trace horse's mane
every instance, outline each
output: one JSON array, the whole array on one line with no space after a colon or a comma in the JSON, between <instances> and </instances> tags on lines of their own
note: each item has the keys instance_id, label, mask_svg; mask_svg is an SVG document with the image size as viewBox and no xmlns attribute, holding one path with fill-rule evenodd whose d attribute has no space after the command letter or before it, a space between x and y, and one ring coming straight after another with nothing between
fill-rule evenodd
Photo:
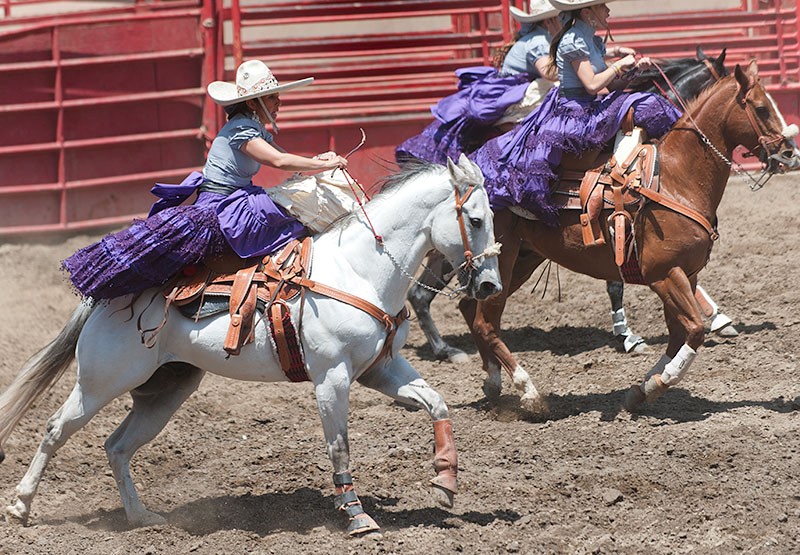
<instances>
[{"instance_id":1,"label":"horse's mane","mask_svg":"<svg viewBox=\"0 0 800 555\"><path fill-rule=\"evenodd\" d=\"M416 177L424 174L428 172L439 171L444 171L442 165L416 159L404 163L400 170L381 179L376 183L379 187L379 191L369 202L366 206L373 207L383 202L388 198L392 196L391 193L398 189L404 184ZM334 222L325 232L340 230L348 226L356 219L361 212L361 208L357 207L353 211Z\"/></svg>"},{"instance_id":2,"label":"horse's mane","mask_svg":"<svg viewBox=\"0 0 800 555\"><path fill-rule=\"evenodd\" d=\"M686 103L687 108L686 113L692 113L696 112L698 107L705 103L715 92L716 88L720 87L724 83L731 81L735 77L728 75L721 78L719 82L714 86L709 87L702 91L696 98L689 101Z\"/></svg>"},{"instance_id":3,"label":"horse's mane","mask_svg":"<svg viewBox=\"0 0 800 555\"><path fill-rule=\"evenodd\" d=\"M404 183L411 179L427 172L442 169L442 165L415 158L413 158L403 164L398 171L383 178L378 181L379 192L373 199L373 201L379 199L383 193L389 193Z\"/></svg>"},{"instance_id":4,"label":"horse's mane","mask_svg":"<svg viewBox=\"0 0 800 555\"><path fill-rule=\"evenodd\" d=\"M696 58L689 57L679 59L667 60L658 64L671 81L692 69L704 66L703 61ZM656 68L650 68L638 73L628 84L627 88L638 92L650 89L653 85L653 80L663 86L666 84L662 75Z\"/></svg>"}]
</instances>

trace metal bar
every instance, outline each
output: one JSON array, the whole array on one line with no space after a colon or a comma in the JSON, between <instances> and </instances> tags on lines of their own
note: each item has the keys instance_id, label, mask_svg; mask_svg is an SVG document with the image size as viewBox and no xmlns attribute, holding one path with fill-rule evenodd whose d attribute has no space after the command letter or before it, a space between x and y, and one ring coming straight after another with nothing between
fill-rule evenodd
<instances>
[{"instance_id":1,"label":"metal bar","mask_svg":"<svg viewBox=\"0 0 800 555\"><path fill-rule=\"evenodd\" d=\"M411 12L383 13L378 15L370 13L356 13L348 15L326 17L325 21L329 23L353 22L366 21L376 19L398 19L416 17L423 17L477 14L487 12L500 13L500 6L490 9L481 10L469 9L439 10L420 10ZM241 27L247 27L278 25L291 25L320 22L320 16L299 17L252 19L241 19ZM235 4L239 0L233 0Z\"/></svg>"},{"instance_id":2,"label":"metal bar","mask_svg":"<svg viewBox=\"0 0 800 555\"><path fill-rule=\"evenodd\" d=\"M63 91L62 70L60 65L61 57L59 35L60 27L53 27L52 42L52 58L56 65L56 70L54 88L54 101L57 107L56 141L59 145L58 154L58 162L57 175L58 183L62 185L62 188L59 201L60 202L59 215L60 222L66 223L67 217L67 202L66 189L64 186L66 179L65 158L64 141L64 112L62 104L63 100Z\"/></svg>"},{"instance_id":3,"label":"metal bar","mask_svg":"<svg viewBox=\"0 0 800 555\"><path fill-rule=\"evenodd\" d=\"M63 100L61 106L66 109L70 108L85 107L109 104L130 103L148 101L169 100L182 98L203 96L206 90L202 88L186 89L148 93L137 93L125 95L118 95L90 98ZM44 102L0 105L0 113L11 113L45 111L57 109L58 105L54 101Z\"/></svg>"},{"instance_id":4,"label":"metal bar","mask_svg":"<svg viewBox=\"0 0 800 555\"><path fill-rule=\"evenodd\" d=\"M203 138L203 131L198 128L187 129L126 135L122 135L85 139L58 141L43 143L38 143L0 147L0 156L24 154L34 152L53 151L61 149L76 149L100 146L118 145L142 142L163 141L184 138Z\"/></svg>"},{"instance_id":5,"label":"metal bar","mask_svg":"<svg viewBox=\"0 0 800 555\"><path fill-rule=\"evenodd\" d=\"M143 61L174 59L203 56L204 52L202 48L187 49L156 52L131 53L122 55L114 55L66 59L61 62L61 67L75 67ZM51 60L46 61L0 64L0 72L19 72L40 69L56 68L56 63Z\"/></svg>"},{"instance_id":6,"label":"metal bar","mask_svg":"<svg viewBox=\"0 0 800 555\"><path fill-rule=\"evenodd\" d=\"M199 167L189 167L164 170L153 172L145 172L112 176L83 180L68 181L64 183L31 184L0 187L0 197L4 196L57 191L62 189L75 190L114 185L123 185L137 181L152 181L175 178L182 178L193 171L197 171Z\"/></svg>"},{"instance_id":7,"label":"metal bar","mask_svg":"<svg viewBox=\"0 0 800 555\"><path fill-rule=\"evenodd\" d=\"M241 9L239 0L232 0L231 7L232 37L234 60L234 66L237 67L243 62L243 55L241 31L242 27Z\"/></svg>"}]
</instances>

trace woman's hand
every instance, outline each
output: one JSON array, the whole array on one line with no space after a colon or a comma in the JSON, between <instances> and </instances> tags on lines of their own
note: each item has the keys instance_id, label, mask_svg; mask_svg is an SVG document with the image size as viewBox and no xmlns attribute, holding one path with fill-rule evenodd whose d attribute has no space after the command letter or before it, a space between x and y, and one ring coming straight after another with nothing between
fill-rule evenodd
<instances>
[{"instance_id":1,"label":"woman's hand","mask_svg":"<svg viewBox=\"0 0 800 555\"><path fill-rule=\"evenodd\" d=\"M622 71L626 71L632 68L637 65L637 61L634 54L628 54L613 64L611 64ZM649 60L649 58L642 58L643 60L645 59Z\"/></svg>"},{"instance_id":2,"label":"woman's hand","mask_svg":"<svg viewBox=\"0 0 800 555\"><path fill-rule=\"evenodd\" d=\"M348 164L348 160L338 155L335 152L330 151L314 156L315 159L320 160L329 164L323 169L346 168Z\"/></svg>"},{"instance_id":3,"label":"woman's hand","mask_svg":"<svg viewBox=\"0 0 800 555\"><path fill-rule=\"evenodd\" d=\"M621 46L617 46L615 49L615 56L620 57L631 55L636 56L636 51L632 48Z\"/></svg>"}]
</instances>

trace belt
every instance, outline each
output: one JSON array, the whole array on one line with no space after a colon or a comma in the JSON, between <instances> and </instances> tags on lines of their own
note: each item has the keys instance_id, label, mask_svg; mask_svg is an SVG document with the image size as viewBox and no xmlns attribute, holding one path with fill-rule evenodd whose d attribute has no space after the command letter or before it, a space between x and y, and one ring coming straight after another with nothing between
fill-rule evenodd
<instances>
[{"instance_id":1,"label":"belt","mask_svg":"<svg viewBox=\"0 0 800 555\"><path fill-rule=\"evenodd\" d=\"M595 98L596 95L593 95L587 92L584 88L580 87L574 88L559 88L559 95L565 98L572 99L590 100Z\"/></svg>"},{"instance_id":2,"label":"belt","mask_svg":"<svg viewBox=\"0 0 800 555\"><path fill-rule=\"evenodd\" d=\"M204 181L198 188L198 193L208 192L222 195L229 196L242 188L234 186L220 184L209 181Z\"/></svg>"}]
</instances>

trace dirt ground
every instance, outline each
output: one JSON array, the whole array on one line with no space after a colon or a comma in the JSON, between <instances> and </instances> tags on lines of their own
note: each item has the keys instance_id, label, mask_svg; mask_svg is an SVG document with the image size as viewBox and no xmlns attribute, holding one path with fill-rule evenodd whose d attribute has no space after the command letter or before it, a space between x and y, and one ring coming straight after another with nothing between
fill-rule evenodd
<instances>
[{"instance_id":1,"label":"dirt ground","mask_svg":"<svg viewBox=\"0 0 800 555\"><path fill-rule=\"evenodd\" d=\"M461 491L454 510L441 510L429 494L433 429L425 413L408 410L359 385L353 390L351 417L352 468L364 506L384 528L382 538L346 539L344 518L333 510L331 475L310 385L249 384L209 376L160 436L134 458L133 471L144 502L169 520L165 526L129 530L101 445L129 409L129 397L116 400L64 446L50 466L34 503L30 528L13 527L0 522L0 554L191 554L442 553L491 554L503 553L800 554L800 386L797 381L800 338L798 271L800 176L774 178L762 191L752 193L742 179L732 179L720 210L720 239L700 280L742 332L736 339L709 336L688 377L639 417L619 410L624 391L657 360L667 341L658 299L646 288L628 287L625 298L630 323L654 348L653 353L632 358L617 351L609 333L609 306L602 283L560 269L561 303L554 270L545 294L531 282L511 299L504 321L507 342L549 397L550 415L538 418L522 411L507 379L499 407L489 404L481 392L483 373L465 326L451 301L437 299L433 311L446 338L473 355L462 368L433 360L416 325L404 353L449 403L460 453ZM0 243L0 291L4 291L0 321L0 390L7 386L26 358L58 333L77 301L58 270L58 261L97 236ZM4 505L11 500L50 415L67 396L75 372L71 371L28 413L6 444L7 459L0 467L0 496Z\"/></svg>"}]
</instances>

